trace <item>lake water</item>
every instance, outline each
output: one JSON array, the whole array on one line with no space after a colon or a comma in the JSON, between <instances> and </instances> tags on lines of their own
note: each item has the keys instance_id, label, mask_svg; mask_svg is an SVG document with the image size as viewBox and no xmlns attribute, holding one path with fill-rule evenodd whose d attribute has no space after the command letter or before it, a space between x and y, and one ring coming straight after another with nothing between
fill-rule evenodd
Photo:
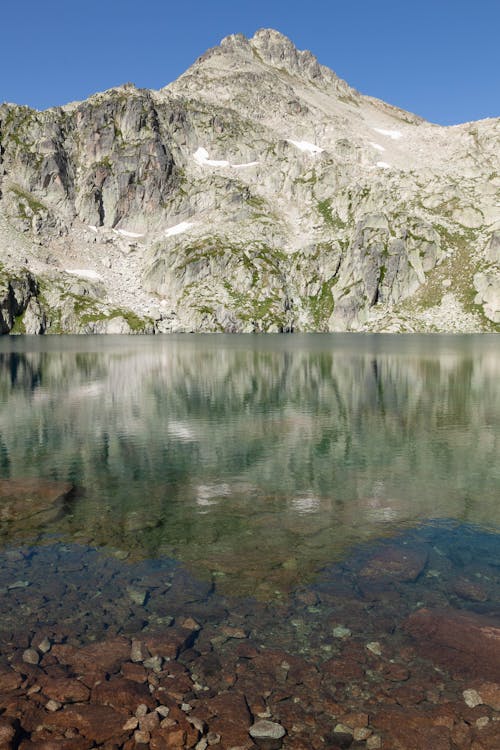
<instances>
[{"instance_id":1,"label":"lake water","mask_svg":"<svg viewBox=\"0 0 500 750\"><path fill-rule=\"evenodd\" d=\"M239 638L321 664L342 648L375 642L394 654L395 644L405 647L398 626L419 606L437 606L489 616L500 614L500 344L497 336L339 335L278 336L24 337L0 339L0 643L28 647L37 633L50 632L53 639L79 645L115 635L137 636L192 616L200 629L198 656L203 653L203 638L220 656Z\"/></svg>"}]
</instances>

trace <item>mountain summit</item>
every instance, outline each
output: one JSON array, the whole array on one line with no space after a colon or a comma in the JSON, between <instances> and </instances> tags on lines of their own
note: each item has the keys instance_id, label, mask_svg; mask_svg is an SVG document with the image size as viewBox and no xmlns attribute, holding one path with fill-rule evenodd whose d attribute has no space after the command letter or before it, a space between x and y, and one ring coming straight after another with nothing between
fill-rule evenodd
<instances>
[{"instance_id":1,"label":"mountain summit","mask_svg":"<svg viewBox=\"0 0 500 750\"><path fill-rule=\"evenodd\" d=\"M41 112L8 103L0 106L0 193L1 331L34 333L85 332L422 330L467 331L500 329L500 121L492 119L451 127L437 126L379 100L362 95L276 30L262 29L250 39L235 33L201 56L179 79L159 91L139 90L129 83L79 102Z\"/></svg>"}]
</instances>

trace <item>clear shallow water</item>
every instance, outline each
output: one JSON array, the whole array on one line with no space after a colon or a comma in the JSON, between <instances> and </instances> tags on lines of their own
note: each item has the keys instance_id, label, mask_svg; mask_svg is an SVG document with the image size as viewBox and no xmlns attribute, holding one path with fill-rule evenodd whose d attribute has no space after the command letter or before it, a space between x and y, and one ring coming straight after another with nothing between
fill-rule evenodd
<instances>
[{"instance_id":1,"label":"clear shallow water","mask_svg":"<svg viewBox=\"0 0 500 750\"><path fill-rule=\"evenodd\" d=\"M72 483L77 491L55 512L11 515L0 529L3 544L36 544L48 539L94 546L130 561L170 558L182 562L200 579L215 582L225 593L273 598L311 581L326 564L343 559L354 546L441 518L496 530L500 527L500 348L496 336L309 336L195 336L140 338L100 337L5 338L0 341L0 477L7 479L33 478Z\"/></svg>"}]
</instances>

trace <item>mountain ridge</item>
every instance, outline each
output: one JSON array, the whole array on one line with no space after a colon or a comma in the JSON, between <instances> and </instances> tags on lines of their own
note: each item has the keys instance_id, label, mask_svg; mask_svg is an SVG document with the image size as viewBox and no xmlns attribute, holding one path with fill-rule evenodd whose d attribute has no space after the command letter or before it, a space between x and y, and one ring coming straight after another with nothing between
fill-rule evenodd
<instances>
[{"instance_id":1,"label":"mountain ridge","mask_svg":"<svg viewBox=\"0 0 500 750\"><path fill-rule=\"evenodd\" d=\"M125 84L84 100L40 112L16 105L0 105L0 264L2 332L59 333L206 331L390 330L496 331L500 323L500 166L499 162L500 120L494 118L453 126L440 126L356 91L307 51L300 51L281 33L262 28L251 38L232 34L202 55L177 80L156 91Z\"/></svg>"}]
</instances>

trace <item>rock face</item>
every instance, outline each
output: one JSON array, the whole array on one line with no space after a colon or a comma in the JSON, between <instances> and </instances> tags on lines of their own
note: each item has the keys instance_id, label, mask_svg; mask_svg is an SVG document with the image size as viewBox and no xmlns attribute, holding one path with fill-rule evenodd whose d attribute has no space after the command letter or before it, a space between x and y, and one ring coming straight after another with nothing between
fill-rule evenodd
<instances>
[{"instance_id":1,"label":"rock face","mask_svg":"<svg viewBox=\"0 0 500 750\"><path fill-rule=\"evenodd\" d=\"M497 330L500 323L499 239L500 225L499 119L443 128L353 90L308 52L298 51L290 40L273 30L261 30L250 40L237 33L200 57L184 75L161 91L137 90L131 83L73 104L41 112L10 104L0 106L0 331L26 333L145 333L178 331Z\"/></svg>"}]
</instances>

